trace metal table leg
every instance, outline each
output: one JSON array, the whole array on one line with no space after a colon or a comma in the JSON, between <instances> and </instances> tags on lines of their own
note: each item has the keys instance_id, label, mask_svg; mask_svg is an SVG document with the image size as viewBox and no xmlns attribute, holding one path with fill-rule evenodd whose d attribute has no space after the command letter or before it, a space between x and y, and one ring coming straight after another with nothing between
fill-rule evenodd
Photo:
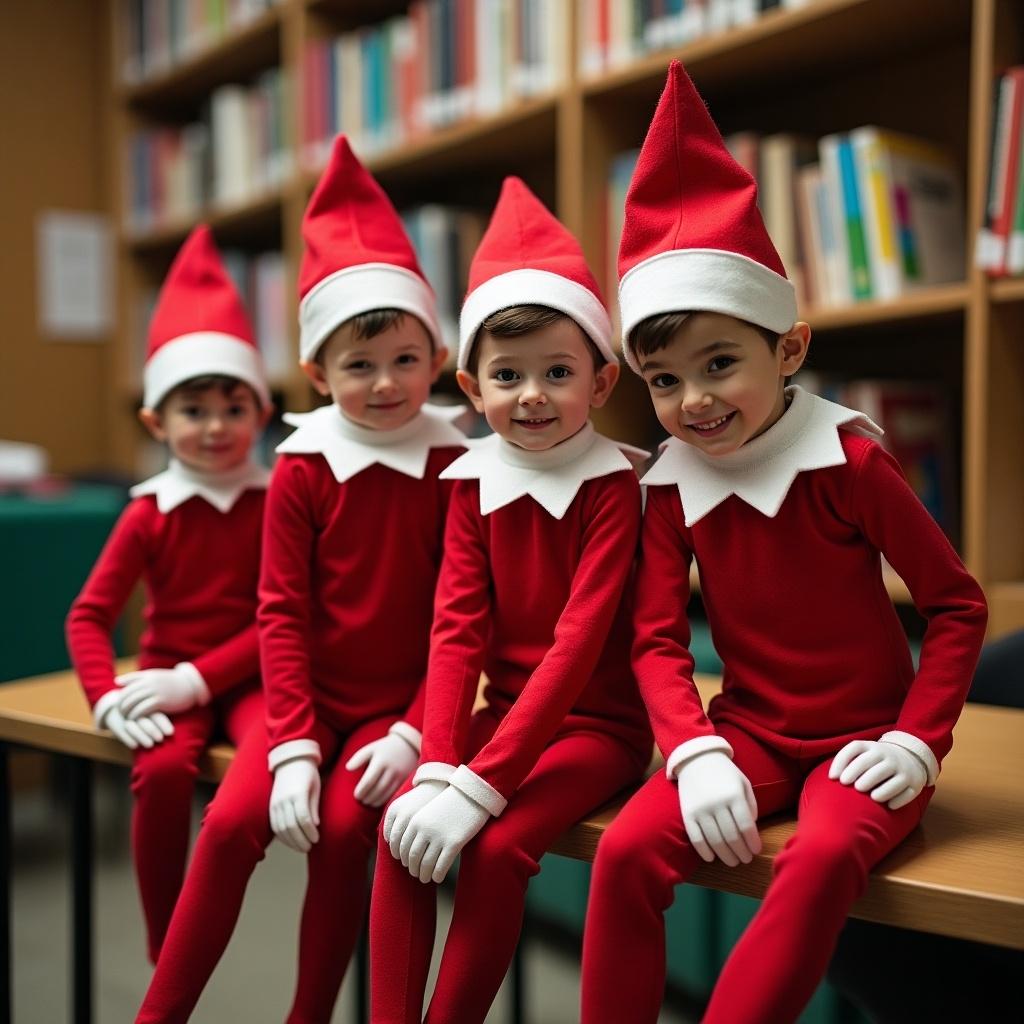
<instances>
[{"instance_id":1,"label":"metal table leg","mask_svg":"<svg viewBox=\"0 0 1024 1024\"><path fill-rule=\"evenodd\" d=\"M92 963L93 941L93 830L92 799L92 765L90 761L78 758L68 758L71 782L72 828L71 884L72 888L72 1019L75 1024L91 1024L93 1016L93 967Z\"/></svg>"},{"instance_id":2,"label":"metal table leg","mask_svg":"<svg viewBox=\"0 0 1024 1024\"><path fill-rule=\"evenodd\" d=\"M366 1024L369 1020L369 966L368 943L368 921L365 922L356 946L354 967L356 974L356 1011L355 1018L358 1024Z\"/></svg>"},{"instance_id":3,"label":"metal table leg","mask_svg":"<svg viewBox=\"0 0 1024 1024\"><path fill-rule=\"evenodd\" d=\"M511 999L511 1024L523 1024L525 1017L525 966L522 952L524 937L521 933L519 944L518 942L510 968L509 976Z\"/></svg>"}]
</instances>

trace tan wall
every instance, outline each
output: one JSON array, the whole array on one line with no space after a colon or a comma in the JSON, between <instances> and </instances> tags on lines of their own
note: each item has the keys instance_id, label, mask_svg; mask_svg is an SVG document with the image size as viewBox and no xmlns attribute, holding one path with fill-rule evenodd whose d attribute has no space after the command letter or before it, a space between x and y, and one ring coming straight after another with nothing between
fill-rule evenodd
<instances>
[{"instance_id":1,"label":"tan wall","mask_svg":"<svg viewBox=\"0 0 1024 1024\"><path fill-rule=\"evenodd\" d=\"M0 439L31 441L48 449L53 470L67 472L103 465L106 407L112 390L107 386L109 343L48 342L41 337L37 323L35 221L42 209L99 210L106 207L105 168L108 136L104 113L107 44L104 6L96 0L50 0L46 2L0 3Z\"/></svg>"}]
</instances>

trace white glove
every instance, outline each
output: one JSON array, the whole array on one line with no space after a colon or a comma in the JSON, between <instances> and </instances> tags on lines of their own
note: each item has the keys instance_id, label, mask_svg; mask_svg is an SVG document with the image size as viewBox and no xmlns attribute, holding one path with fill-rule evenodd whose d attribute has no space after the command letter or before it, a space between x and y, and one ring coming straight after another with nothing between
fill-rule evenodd
<instances>
[{"instance_id":1,"label":"white glove","mask_svg":"<svg viewBox=\"0 0 1024 1024\"><path fill-rule=\"evenodd\" d=\"M319 802L321 783L319 768L314 758L299 757L285 762L276 767L269 811L271 828L277 838L288 847L300 853L307 853L319 838Z\"/></svg>"},{"instance_id":2,"label":"white glove","mask_svg":"<svg viewBox=\"0 0 1024 1024\"><path fill-rule=\"evenodd\" d=\"M829 769L829 778L845 785L853 784L855 789L863 793L870 792L871 798L895 810L901 808L917 797L928 781L925 764L912 752L893 742L860 740L848 742L836 755Z\"/></svg>"},{"instance_id":3,"label":"white glove","mask_svg":"<svg viewBox=\"0 0 1024 1024\"><path fill-rule=\"evenodd\" d=\"M750 862L761 849L761 841L756 827L757 809L752 787L746 777L723 750L709 750L684 761L678 771L677 783L684 827L691 844L704 862L713 862L716 856L729 867Z\"/></svg>"},{"instance_id":4,"label":"white glove","mask_svg":"<svg viewBox=\"0 0 1024 1024\"><path fill-rule=\"evenodd\" d=\"M412 875L422 882L442 882L464 846L475 837L491 816L490 811L450 784L446 789L419 810L412 818L401 840L399 852L400 859Z\"/></svg>"},{"instance_id":5,"label":"white glove","mask_svg":"<svg viewBox=\"0 0 1024 1024\"><path fill-rule=\"evenodd\" d=\"M205 682L195 666L183 661L171 669L152 669L130 672L115 678L115 683L123 688L119 704L122 714L131 719L137 719L157 711L173 714L188 710L197 705L202 706L209 702L210 694Z\"/></svg>"},{"instance_id":6,"label":"white glove","mask_svg":"<svg viewBox=\"0 0 1024 1024\"><path fill-rule=\"evenodd\" d=\"M112 704L105 712L98 723L99 727L108 729L117 739L129 749L134 750L141 747L149 750L173 734L174 728L167 716L159 712L133 720L125 718L116 704Z\"/></svg>"},{"instance_id":7,"label":"white glove","mask_svg":"<svg viewBox=\"0 0 1024 1024\"><path fill-rule=\"evenodd\" d=\"M345 765L346 770L354 771L367 764L367 766L354 790L355 799L371 807L381 807L394 793L400 785L416 766L419 753L400 734L390 733L386 736L365 745L355 752Z\"/></svg>"},{"instance_id":8,"label":"white glove","mask_svg":"<svg viewBox=\"0 0 1024 1024\"><path fill-rule=\"evenodd\" d=\"M411 820L418 811L447 788L448 783L440 780L426 780L418 783L410 790L392 802L386 811L382 831L383 837L389 844L394 859L401 859L400 853L401 841Z\"/></svg>"}]
</instances>

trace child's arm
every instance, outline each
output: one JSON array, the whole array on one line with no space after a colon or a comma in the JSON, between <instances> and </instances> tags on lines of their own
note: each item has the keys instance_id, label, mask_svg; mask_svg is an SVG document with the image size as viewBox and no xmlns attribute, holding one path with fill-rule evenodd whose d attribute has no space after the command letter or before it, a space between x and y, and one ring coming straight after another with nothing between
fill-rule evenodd
<instances>
[{"instance_id":1,"label":"child's arm","mask_svg":"<svg viewBox=\"0 0 1024 1024\"><path fill-rule=\"evenodd\" d=\"M308 650L310 639L311 566L317 534L313 518L313 498L307 468L302 459L282 458L275 470L266 497L258 611L259 639L268 726L271 770L294 757L307 757L319 764L322 755L314 736L315 717Z\"/></svg>"},{"instance_id":2,"label":"child's arm","mask_svg":"<svg viewBox=\"0 0 1024 1024\"><path fill-rule=\"evenodd\" d=\"M950 543L911 489L894 458L875 443L862 448L851 483L850 514L869 542L883 554L907 585L917 609L928 624L921 651L918 671L907 693L894 730L885 734L877 744L850 745L837 755L832 775L865 791L870 789L874 798L897 808L913 799L924 785L934 785L943 758L952 747L952 731L964 704L983 641L988 611L982 590L966 570ZM913 777L901 784L895 773L906 750L924 766L924 775L914 772L914 761L905 762Z\"/></svg>"},{"instance_id":3,"label":"child's arm","mask_svg":"<svg viewBox=\"0 0 1024 1024\"><path fill-rule=\"evenodd\" d=\"M676 782L685 831L695 850L706 862L718 858L730 866L749 861L762 848L756 826L757 808L749 781L732 762L732 748L725 739L717 735L704 710L693 679L694 661L689 649L691 636L686 610L690 597L689 571L693 555L681 528L682 516L675 488L653 487L648 490L635 592L633 666L659 747L665 757L668 777Z\"/></svg>"},{"instance_id":4,"label":"child's arm","mask_svg":"<svg viewBox=\"0 0 1024 1024\"><path fill-rule=\"evenodd\" d=\"M437 586L427 679L420 767L414 778L414 788L393 802L385 815L383 834L394 856L410 867L409 847L415 836L410 836L403 853L402 842L412 817L427 803L444 791L465 751L469 726L483 664L491 604L491 578L488 553L480 533L477 490L470 484L460 482L453 491L445 533L445 550Z\"/></svg>"},{"instance_id":5,"label":"child's arm","mask_svg":"<svg viewBox=\"0 0 1024 1024\"><path fill-rule=\"evenodd\" d=\"M123 511L80 593L73 603L66 620L66 641L70 657L93 711L94 722L98 728L110 728L121 742L132 749L138 746L150 747L172 733L173 729L165 716L144 716L136 722L123 722L118 705L122 694L115 681L113 662L115 657L111 636L131 591L143 573L148 555L151 505L144 501L134 501Z\"/></svg>"}]
</instances>

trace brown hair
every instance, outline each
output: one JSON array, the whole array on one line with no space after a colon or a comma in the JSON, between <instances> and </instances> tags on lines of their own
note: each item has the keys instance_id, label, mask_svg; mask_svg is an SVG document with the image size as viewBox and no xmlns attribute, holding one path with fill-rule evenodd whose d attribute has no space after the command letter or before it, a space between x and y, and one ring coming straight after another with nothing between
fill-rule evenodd
<instances>
[{"instance_id":1,"label":"brown hair","mask_svg":"<svg viewBox=\"0 0 1024 1024\"><path fill-rule=\"evenodd\" d=\"M246 388L252 395L258 407L262 407L262 401L254 389L247 383L236 377L223 374L206 374L187 379L170 390L158 403L156 411L162 412L167 402L174 396L183 392L201 393L217 389L226 399L240 385Z\"/></svg>"},{"instance_id":2,"label":"brown hair","mask_svg":"<svg viewBox=\"0 0 1024 1024\"><path fill-rule=\"evenodd\" d=\"M521 336L543 328L562 320L572 320L567 314L548 306L537 304L527 304L506 308L493 313L482 322L473 339L466 368L475 377L478 372L479 349L478 344L481 334L485 331L495 337L506 338ZM607 361L584 330L583 335L594 363L595 370L599 370Z\"/></svg>"},{"instance_id":3,"label":"brown hair","mask_svg":"<svg viewBox=\"0 0 1024 1024\"><path fill-rule=\"evenodd\" d=\"M670 342L689 316L690 312L671 312L653 315L643 320L635 326L630 334L629 342L637 356L648 356L667 347ZM765 328L741 319L741 322L759 332L773 353L776 349L779 339L779 335Z\"/></svg>"},{"instance_id":4,"label":"brown hair","mask_svg":"<svg viewBox=\"0 0 1024 1024\"><path fill-rule=\"evenodd\" d=\"M354 338L358 340L369 340L385 332L403 321L408 314L406 311L395 308L380 308L357 314L347 320L340 326L351 325ZM321 345L313 359L318 365L323 366L323 355L325 344ZM431 352L435 351L435 342L432 333L427 329Z\"/></svg>"}]
</instances>

